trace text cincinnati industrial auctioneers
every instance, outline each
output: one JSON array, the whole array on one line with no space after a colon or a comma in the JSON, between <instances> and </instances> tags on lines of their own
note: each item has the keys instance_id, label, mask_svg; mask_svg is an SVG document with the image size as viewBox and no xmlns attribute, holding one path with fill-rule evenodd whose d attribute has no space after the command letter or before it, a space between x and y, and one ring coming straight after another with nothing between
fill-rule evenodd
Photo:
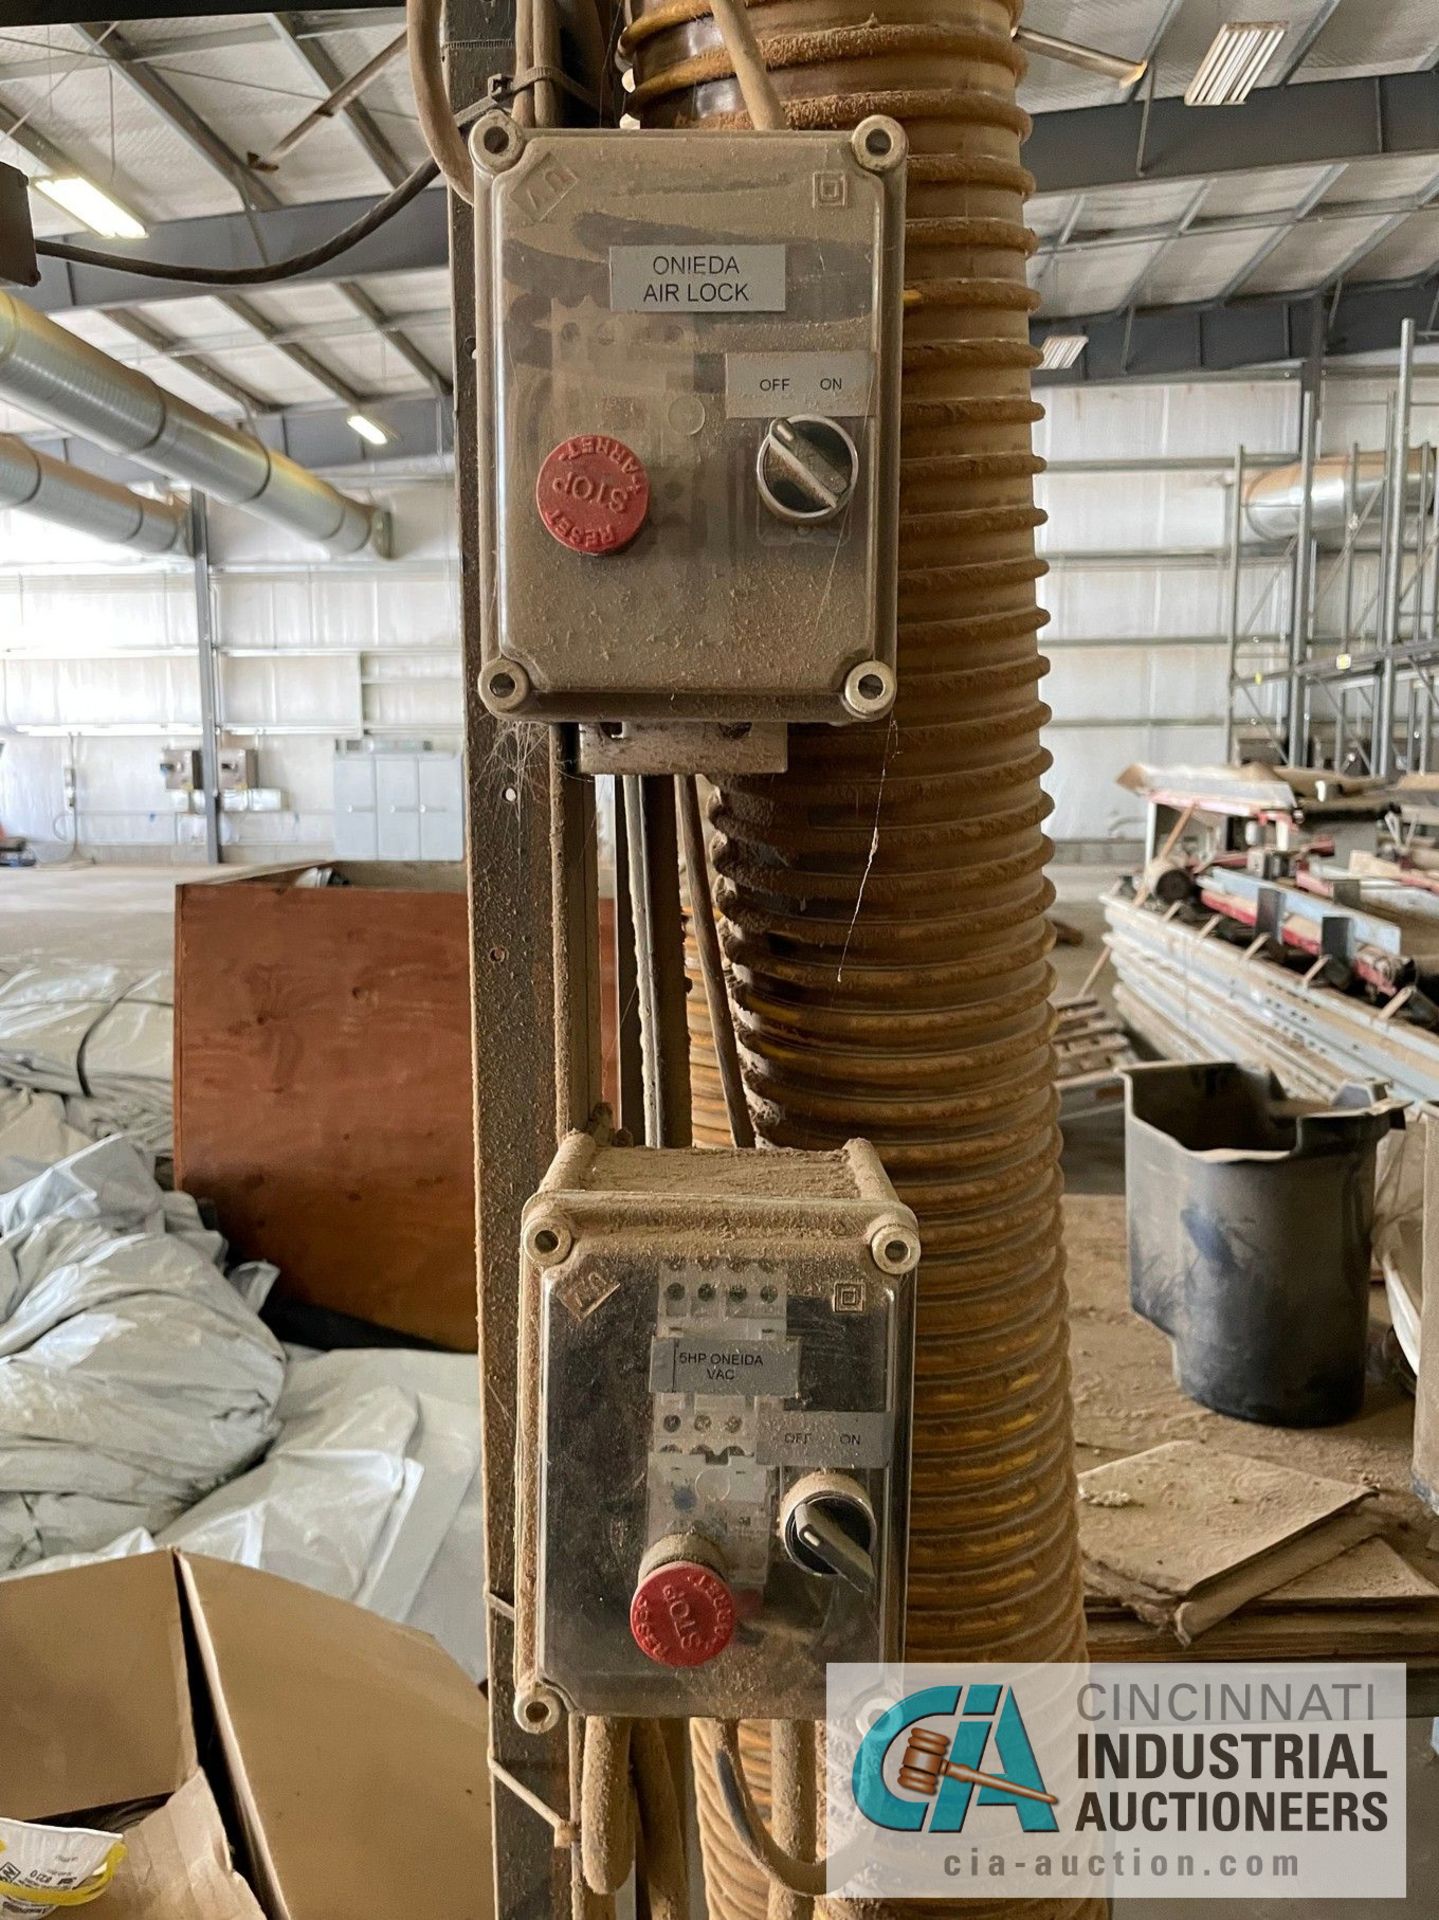
<instances>
[{"instance_id":1,"label":"text cincinnati industrial auctioneers","mask_svg":"<svg viewBox=\"0 0 1439 1920\"><path fill-rule=\"evenodd\" d=\"M1406 1806L1405 1681L1403 1666L1209 1666L1202 1672L1177 1664L1142 1666L831 1667L829 1696L828 1891L832 1897L949 1897L966 1885L990 1898L1117 1890L1189 1898L1251 1897L1403 1897Z\"/></svg>"}]
</instances>

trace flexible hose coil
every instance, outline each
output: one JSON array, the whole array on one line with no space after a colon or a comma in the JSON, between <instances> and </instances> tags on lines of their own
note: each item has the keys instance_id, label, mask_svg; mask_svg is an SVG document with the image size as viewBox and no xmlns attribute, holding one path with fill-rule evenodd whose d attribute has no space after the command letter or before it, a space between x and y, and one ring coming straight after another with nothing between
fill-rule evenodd
<instances>
[{"instance_id":1,"label":"flexible hose coil","mask_svg":"<svg viewBox=\"0 0 1439 1920\"><path fill-rule=\"evenodd\" d=\"M1035 545L1032 365L1022 201L1032 184L1018 157L1027 122L1014 97L1024 58L1011 41L1019 6L1003 0L755 0L757 38L793 126L845 128L878 111L902 121L910 141L901 477L899 702L889 727L793 730L788 774L727 780L712 806L717 893L752 1110L760 1137L771 1145L824 1149L865 1133L920 1220L926 1253L920 1279L907 1648L912 1659L1073 1660L1084 1652L1069 1402L1047 948L1042 726ZM634 109L649 126L746 124L732 72L703 0L639 1L626 40L635 65ZM701 1756L697 1774L712 1909L726 1920L757 1920L766 1892L727 1828ZM746 1766L763 1799L766 1730L744 1733ZM1018 1910L1031 1918L1098 1912L1097 1903L1036 1901ZM967 1902L924 1911L1015 1915L1013 1903ZM696 1042L705 1022L690 996Z\"/></svg>"}]
</instances>

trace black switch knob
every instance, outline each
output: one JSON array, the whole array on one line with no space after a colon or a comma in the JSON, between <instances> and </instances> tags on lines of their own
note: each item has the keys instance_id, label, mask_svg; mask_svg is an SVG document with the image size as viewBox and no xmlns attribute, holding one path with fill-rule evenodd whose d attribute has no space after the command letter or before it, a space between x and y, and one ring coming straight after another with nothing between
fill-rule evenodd
<instances>
[{"instance_id":1,"label":"black switch knob","mask_svg":"<svg viewBox=\"0 0 1439 1920\"><path fill-rule=\"evenodd\" d=\"M845 1475L824 1473L807 1476L791 1488L782 1508L781 1536L785 1550L798 1567L822 1577L837 1579L860 1592L869 1593L877 1582L874 1558L877 1530L873 1508L861 1484Z\"/></svg>"}]
</instances>

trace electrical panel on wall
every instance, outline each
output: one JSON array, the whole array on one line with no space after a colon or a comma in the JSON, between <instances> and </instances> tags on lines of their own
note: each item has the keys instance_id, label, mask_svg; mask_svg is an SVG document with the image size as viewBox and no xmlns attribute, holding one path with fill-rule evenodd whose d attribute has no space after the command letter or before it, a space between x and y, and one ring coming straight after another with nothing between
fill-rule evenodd
<instances>
[{"instance_id":1,"label":"electrical panel on wall","mask_svg":"<svg viewBox=\"0 0 1439 1920\"><path fill-rule=\"evenodd\" d=\"M582 762L597 770L686 770L694 770L783 764L786 722L873 720L893 706L905 134L894 121L872 116L850 132L709 133L523 129L498 110L479 119L470 137L476 175L482 542L487 567L481 696L495 714L582 723Z\"/></svg>"},{"instance_id":2,"label":"electrical panel on wall","mask_svg":"<svg viewBox=\"0 0 1439 1920\"><path fill-rule=\"evenodd\" d=\"M570 1135L525 1215L519 1539L534 1543L535 1566L517 1568L519 1722L533 1729L556 1723L564 1709L611 1715L823 1717L827 1662L897 1658L902 1619L917 1227L865 1141L828 1153L614 1148L585 1133Z\"/></svg>"}]
</instances>

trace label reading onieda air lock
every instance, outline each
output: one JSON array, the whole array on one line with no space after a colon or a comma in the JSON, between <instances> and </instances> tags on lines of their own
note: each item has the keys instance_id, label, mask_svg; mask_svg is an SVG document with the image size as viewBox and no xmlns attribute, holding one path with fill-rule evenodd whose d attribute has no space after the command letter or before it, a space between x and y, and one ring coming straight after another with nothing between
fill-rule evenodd
<instances>
[{"instance_id":1,"label":"label reading onieda air lock","mask_svg":"<svg viewBox=\"0 0 1439 1920\"><path fill-rule=\"evenodd\" d=\"M786 248L782 245L734 245L687 240L639 246L623 245L610 247L610 309L621 312L782 312L787 307Z\"/></svg>"}]
</instances>

